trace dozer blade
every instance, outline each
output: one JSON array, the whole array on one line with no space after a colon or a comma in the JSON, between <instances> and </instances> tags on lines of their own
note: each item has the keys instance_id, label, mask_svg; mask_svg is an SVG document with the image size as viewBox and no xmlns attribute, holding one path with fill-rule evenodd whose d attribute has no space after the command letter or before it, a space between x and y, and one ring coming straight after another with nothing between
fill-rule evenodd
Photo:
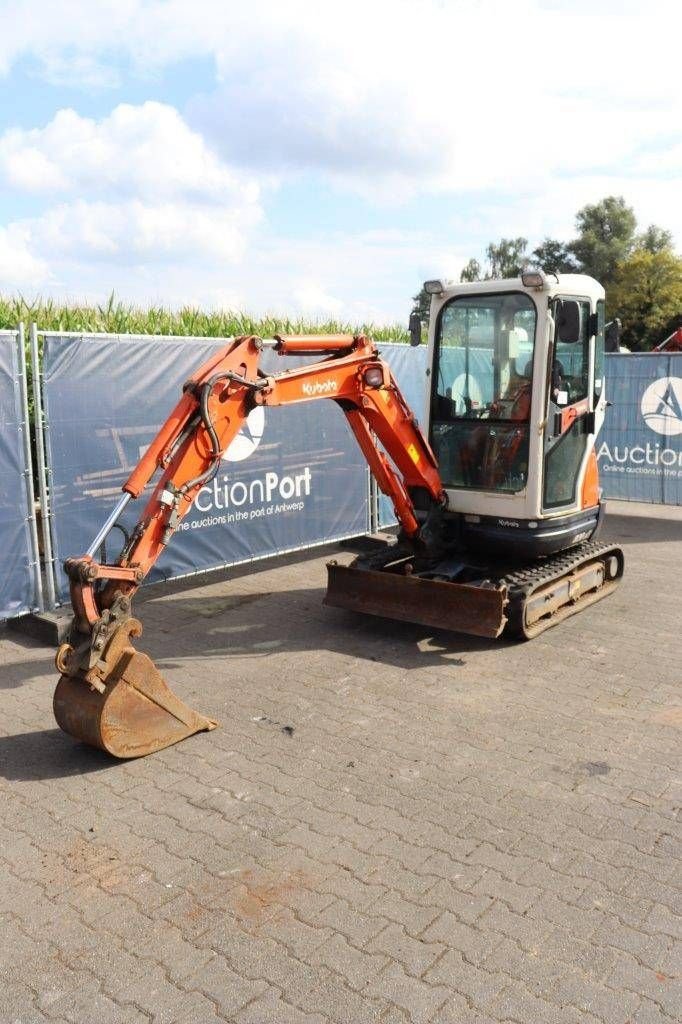
<instances>
[{"instance_id":1,"label":"dozer blade","mask_svg":"<svg viewBox=\"0 0 682 1024\"><path fill-rule=\"evenodd\" d=\"M76 654L71 648L60 648L57 658L57 666L62 672L54 694L54 713L58 724L65 732L118 758L135 758L155 752L180 741L197 732L214 729L218 723L193 711L171 691L151 659L134 649L129 635L140 635L141 627L137 620L129 619L121 625L108 642L102 658L92 669L86 671L78 665Z\"/></svg>"},{"instance_id":2,"label":"dozer blade","mask_svg":"<svg viewBox=\"0 0 682 1024\"><path fill-rule=\"evenodd\" d=\"M502 632L507 621L506 614L507 593L504 587L483 587L426 579L414 576L341 565L332 562L327 564L328 584L324 604L357 612L386 617L442 629L489 638L497 638Z\"/></svg>"}]
</instances>

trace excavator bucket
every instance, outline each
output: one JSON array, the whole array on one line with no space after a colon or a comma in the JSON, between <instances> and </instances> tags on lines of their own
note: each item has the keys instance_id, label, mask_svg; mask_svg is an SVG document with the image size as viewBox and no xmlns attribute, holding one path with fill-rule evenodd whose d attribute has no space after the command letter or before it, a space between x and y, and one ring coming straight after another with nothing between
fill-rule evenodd
<instances>
[{"instance_id":1,"label":"excavator bucket","mask_svg":"<svg viewBox=\"0 0 682 1024\"><path fill-rule=\"evenodd\" d=\"M218 723L201 715L191 709L171 691L151 659L136 650L130 641L131 636L140 636L142 628L136 619L128 619L111 636L100 660L91 669L83 665L79 658L79 652L66 643L59 649L56 662L61 675L54 694L54 713L58 724L67 733L118 758L135 758L155 752L180 741L197 732L214 729Z\"/></svg>"},{"instance_id":2,"label":"excavator bucket","mask_svg":"<svg viewBox=\"0 0 682 1024\"><path fill-rule=\"evenodd\" d=\"M375 615L487 638L498 638L506 625L507 592L504 587L480 587L363 568L352 565L346 566L331 562L327 564L328 586L324 600L324 604L364 614Z\"/></svg>"}]
</instances>

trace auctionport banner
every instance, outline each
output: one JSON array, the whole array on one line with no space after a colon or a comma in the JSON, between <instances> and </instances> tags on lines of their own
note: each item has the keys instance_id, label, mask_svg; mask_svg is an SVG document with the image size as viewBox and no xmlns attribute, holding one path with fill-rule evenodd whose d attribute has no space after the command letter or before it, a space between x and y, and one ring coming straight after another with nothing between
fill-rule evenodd
<instances>
[{"instance_id":1,"label":"auctionport banner","mask_svg":"<svg viewBox=\"0 0 682 1024\"><path fill-rule=\"evenodd\" d=\"M255 409L223 458L218 475L198 495L194 505L148 579L171 578L364 533L368 527L368 478L366 465L341 410L332 402L319 401L285 408ZM64 558L85 551L120 494L121 486L179 398L184 380L225 342L205 339L45 336L44 383L48 459L52 486L53 533L58 574L58 592L63 600L69 591L60 565ZM264 352L262 367L270 373L297 366L311 359L283 358L270 351ZM129 531L140 515L148 494L128 506L120 522ZM123 543L122 531L114 530L107 541L107 559L115 558Z\"/></svg>"},{"instance_id":2,"label":"auctionport banner","mask_svg":"<svg viewBox=\"0 0 682 1024\"><path fill-rule=\"evenodd\" d=\"M19 339L15 332L0 332L0 547L2 551L3 565L0 575L0 621L32 610L36 606L35 577L37 553L33 551L29 521L27 474L31 472L26 463L23 433L28 427L23 413L19 373L20 369Z\"/></svg>"},{"instance_id":3,"label":"auctionport banner","mask_svg":"<svg viewBox=\"0 0 682 1024\"><path fill-rule=\"evenodd\" d=\"M682 504L682 354L614 354L606 356L606 396L611 405L607 410L605 424L597 439L597 453L600 471L600 480L606 497L678 505Z\"/></svg>"}]
</instances>

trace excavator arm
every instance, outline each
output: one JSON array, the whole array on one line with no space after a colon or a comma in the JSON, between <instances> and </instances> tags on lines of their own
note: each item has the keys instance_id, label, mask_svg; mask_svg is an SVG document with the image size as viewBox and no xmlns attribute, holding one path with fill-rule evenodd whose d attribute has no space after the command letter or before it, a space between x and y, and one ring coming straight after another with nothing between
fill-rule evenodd
<instances>
[{"instance_id":1,"label":"excavator arm","mask_svg":"<svg viewBox=\"0 0 682 1024\"><path fill-rule=\"evenodd\" d=\"M365 336L317 336L278 336L271 343L254 336L239 337L205 362L184 385L181 398L122 488L123 496L84 556L66 560L74 617L70 640L58 650L57 665L62 674L53 701L57 720L67 732L120 756L141 756L216 724L188 708L171 692L149 658L133 649L130 638L141 634L141 624L131 615L131 598L168 543L200 491L218 472L221 458L255 406L285 406L327 398L339 404L381 490L391 499L405 539L418 549L428 544L428 536L421 530L411 495L418 489L436 511L447 503L434 455L386 363L382 361L374 344ZM103 542L128 502L139 497L160 470L158 482L115 564L101 564L95 559ZM263 349L270 344L281 355L322 355L322 360L267 376L259 367Z\"/></svg>"}]
</instances>

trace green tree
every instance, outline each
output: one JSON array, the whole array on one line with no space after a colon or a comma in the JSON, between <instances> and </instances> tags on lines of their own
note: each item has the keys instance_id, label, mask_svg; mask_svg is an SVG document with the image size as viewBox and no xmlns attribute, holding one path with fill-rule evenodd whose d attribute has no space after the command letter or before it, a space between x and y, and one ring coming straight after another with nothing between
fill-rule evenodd
<instances>
[{"instance_id":1,"label":"green tree","mask_svg":"<svg viewBox=\"0 0 682 1024\"><path fill-rule=\"evenodd\" d=\"M622 342L631 349L643 351L649 350L665 337L667 327L682 312L682 260L669 247L656 253L639 247L633 254L618 265L610 288L607 293L609 316L619 316L623 323Z\"/></svg>"},{"instance_id":2,"label":"green tree","mask_svg":"<svg viewBox=\"0 0 682 1024\"><path fill-rule=\"evenodd\" d=\"M547 273L576 273L579 269L576 260L567 244L555 239L545 238L543 242L532 252L533 262Z\"/></svg>"},{"instance_id":3,"label":"green tree","mask_svg":"<svg viewBox=\"0 0 682 1024\"><path fill-rule=\"evenodd\" d=\"M576 216L577 237L569 246L571 253L576 257L582 272L591 275L607 288L613 280L618 264L627 259L632 251L635 242L636 218L632 208L627 205L623 197L609 196L594 204L583 207Z\"/></svg>"},{"instance_id":4,"label":"green tree","mask_svg":"<svg viewBox=\"0 0 682 1024\"><path fill-rule=\"evenodd\" d=\"M460 276L460 282L475 282L482 279L482 269L479 262L475 258L471 258L462 270Z\"/></svg>"},{"instance_id":5,"label":"green tree","mask_svg":"<svg viewBox=\"0 0 682 1024\"><path fill-rule=\"evenodd\" d=\"M652 224L641 234L636 238L636 248L645 250L654 254L661 252L667 249L672 249L673 241L673 237L671 232L656 225Z\"/></svg>"},{"instance_id":6,"label":"green tree","mask_svg":"<svg viewBox=\"0 0 682 1024\"><path fill-rule=\"evenodd\" d=\"M526 252L528 243L527 239L523 237L503 238L497 243L490 243L485 250L488 263L488 269L485 276L486 279L501 279L518 277L527 263L527 256Z\"/></svg>"},{"instance_id":7,"label":"green tree","mask_svg":"<svg viewBox=\"0 0 682 1024\"><path fill-rule=\"evenodd\" d=\"M431 296L423 286L420 290L412 299L412 303L411 314L418 312L423 323L429 323Z\"/></svg>"},{"instance_id":8,"label":"green tree","mask_svg":"<svg viewBox=\"0 0 682 1024\"><path fill-rule=\"evenodd\" d=\"M471 258L462 270L460 274L460 282L475 282L483 279L482 269L480 263L475 258Z\"/></svg>"}]
</instances>

